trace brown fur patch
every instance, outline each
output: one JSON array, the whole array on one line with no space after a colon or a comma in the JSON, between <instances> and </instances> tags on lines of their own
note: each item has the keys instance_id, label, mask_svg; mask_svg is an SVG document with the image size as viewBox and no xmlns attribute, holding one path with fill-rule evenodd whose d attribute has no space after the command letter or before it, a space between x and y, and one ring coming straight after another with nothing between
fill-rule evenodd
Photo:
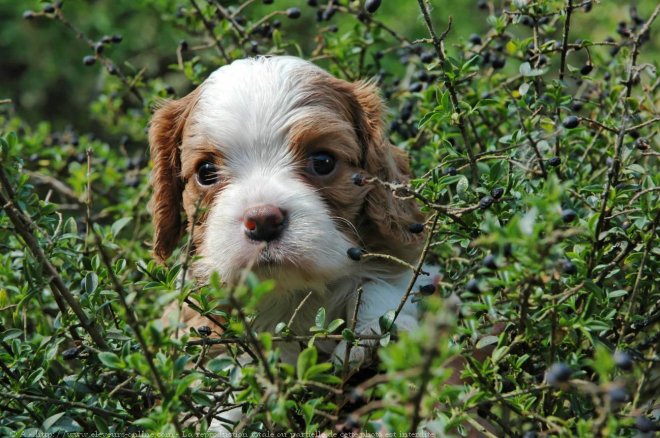
<instances>
[{"instance_id":1,"label":"brown fur patch","mask_svg":"<svg viewBox=\"0 0 660 438\"><path fill-rule=\"evenodd\" d=\"M351 83L337 79L329 75L320 75L310 79L307 99L302 103L319 109L310 113L310 117L295 124L289 132L290 146L303 167L309 154L316 151L326 151L334 154L341 162L332 178L317 180L311 179L310 183L320 188L320 193L326 200L335 216L349 221L358 231L363 243L369 251L388 253L410 261L418 255L422 241L421 236L410 233L408 227L413 223L423 222L425 218L415 200L399 200L385 187L376 183L361 188L352 183L351 176L359 172L367 176L376 176L382 181L408 183L410 176L407 154L389 143L385 131L383 119L383 103L376 86L367 82ZM355 234L346 223L340 220L337 225L350 235Z\"/></svg>"},{"instance_id":2,"label":"brown fur patch","mask_svg":"<svg viewBox=\"0 0 660 438\"><path fill-rule=\"evenodd\" d=\"M149 130L149 140L151 157L154 164L151 180L154 191L150 204L154 227L154 241L153 250L156 257L159 261L163 261L169 257L180 240L183 228L181 216L181 207L183 184L180 174L181 163L179 149L182 137L189 115L196 103L201 92L201 86L181 99L167 102L158 109L152 118Z\"/></svg>"}]
</instances>

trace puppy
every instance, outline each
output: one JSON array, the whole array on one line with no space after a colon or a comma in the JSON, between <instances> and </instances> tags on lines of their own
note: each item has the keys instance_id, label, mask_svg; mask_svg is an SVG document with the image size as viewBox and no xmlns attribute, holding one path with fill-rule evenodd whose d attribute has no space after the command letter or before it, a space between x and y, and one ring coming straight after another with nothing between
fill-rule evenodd
<instances>
[{"instance_id":1,"label":"puppy","mask_svg":"<svg viewBox=\"0 0 660 438\"><path fill-rule=\"evenodd\" d=\"M388 142L383 123L383 104L376 87L370 82L350 83L336 78L309 62L293 57L283 56L238 60L215 71L204 83L184 98L166 103L155 112L148 132L153 163L152 181L154 192L151 204L155 231L154 254L162 262L172 254L185 230L191 231L194 254L199 256L191 271L197 282L204 283L214 270L228 286L237 282L242 271L249 267L260 279L274 279L277 287L259 302L253 328L258 331L273 331L278 322L286 322L310 292L289 329L296 334L307 334L318 308L325 307L329 319L352 320L358 288L363 288L355 332L369 334L380 333L378 318L399 304L412 275L410 269L382 258L368 257L356 262L347 256L347 250L358 246L374 253L385 253L415 264L421 250L424 234L408 231L411 224L423 223L425 218L414 200L396 198L388 188L378 183L355 185L352 176L376 177L381 181L405 183L410 179L406 154ZM399 330L410 330L418 324L417 306L407 301L396 321ZM346 343L320 343L319 348L339 362L344 361ZM370 359L369 344L351 349L349 362L356 367ZM294 364L300 348L294 342L282 346L282 359ZM184 322L201 325L187 308ZM419 280L429 284L429 277Z\"/></svg>"}]
</instances>

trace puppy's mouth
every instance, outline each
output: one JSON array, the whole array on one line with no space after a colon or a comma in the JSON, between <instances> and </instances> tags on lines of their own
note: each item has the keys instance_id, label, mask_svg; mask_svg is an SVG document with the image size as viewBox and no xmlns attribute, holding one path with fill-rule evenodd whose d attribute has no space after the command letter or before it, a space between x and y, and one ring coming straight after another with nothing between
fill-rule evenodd
<instances>
[{"instance_id":1,"label":"puppy's mouth","mask_svg":"<svg viewBox=\"0 0 660 438\"><path fill-rule=\"evenodd\" d=\"M295 261L290 257L287 256L287 248L278 240L268 242L259 242L255 252L253 255L252 264L255 268L266 268L271 269L277 267L284 267L289 265L293 268L296 264Z\"/></svg>"}]
</instances>

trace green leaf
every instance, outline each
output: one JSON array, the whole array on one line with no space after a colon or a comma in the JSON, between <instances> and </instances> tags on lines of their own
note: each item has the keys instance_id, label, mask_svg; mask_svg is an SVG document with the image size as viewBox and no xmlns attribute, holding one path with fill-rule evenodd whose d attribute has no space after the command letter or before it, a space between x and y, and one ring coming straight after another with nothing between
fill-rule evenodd
<instances>
[{"instance_id":1,"label":"green leaf","mask_svg":"<svg viewBox=\"0 0 660 438\"><path fill-rule=\"evenodd\" d=\"M121 230L132 220L132 217L128 216L129 217L123 217L113 223L111 227L111 232L112 236L116 238Z\"/></svg>"},{"instance_id":2,"label":"green leaf","mask_svg":"<svg viewBox=\"0 0 660 438\"><path fill-rule=\"evenodd\" d=\"M325 327L325 323L326 313L325 308L321 307L317 312L315 319L315 326L319 328L323 328Z\"/></svg>"},{"instance_id":3,"label":"green leaf","mask_svg":"<svg viewBox=\"0 0 660 438\"><path fill-rule=\"evenodd\" d=\"M315 377L328 371L332 369L333 365L329 362L319 363L308 368L304 375L304 380L314 380Z\"/></svg>"},{"instance_id":4,"label":"green leaf","mask_svg":"<svg viewBox=\"0 0 660 438\"><path fill-rule=\"evenodd\" d=\"M300 353L297 360L297 375L299 380L303 380L306 373L310 368L316 364L318 354L316 348L312 346L307 348Z\"/></svg>"},{"instance_id":5,"label":"green leaf","mask_svg":"<svg viewBox=\"0 0 660 438\"><path fill-rule=\"evenodd\" d=\"M219 357L211 360L206 364L206 368L212 372L218 373L227 369L233 365L233 361L231 359L224 357Z\"/></svg>"},{"instance_id":6,"label":"green leaf","mask_svg":"<svg viewBox=\"0 0 660 438\"><path fill-rule=\"evenodd\" d=\"M328 325L327 330L328 333L332 333L342 325L344 324L344 320L342 319L335 319Z\"/></svg>"},{"instance_id":7,"label":"green leaf","mask_svg":"<svg viewBox=\"0 0 660 438\"><path fill-rule=\"evenodd\" d=\"M97 289L99 280L97 274L94 272L88 272L85 276L82 283L82 287L85 292L89 294L94 292Z\"/></svg>"},{"instance_id":8,"label":"green leaf","mask_svg":"<svg viewBox=\"0 0 660 438\"><path fill-rule=\"evenodd\" d=\"M22 336L23 332L22 330L14 328L4 331L0 336L0 340L5 341L5 342L19 337Z\"/></svg>"},{"instance_id":9,"label":"green leaf","mask_svg":"<svg viewBox=\"0 0 660 438\"><path fill-rule=\"evenodd\" d=\"M476 349L481 349L489 345L491 345L498 342L499 341L499 337L497 336L489 335L483 337L478 341L476 345Z\"/></svg>"},{"instance_id":10,"label":"green leaf","mask_svg":"<svg viewBox=\"0 0 660 438\"><path fill-rule=\"evenodd\" d=\"M346 328L341 332L343 339L344 339L348 342L354 342L356 338L355 334L351 329L347 328Z\"/></svg>"},{"instance_id":11,"label":"green leaf","mask_svg":"<svg viewBox=\"0 0 660 438\"><path fill-rule=\"evenodd\" d=\"M48 431L60 418L66 414L66 411L64 411L51 416L44 420L42 427L45 431Z\"/></svg>"},{"instance_id":12,"label":"green leaf","mask_svg":"<svg viewBox=\"0 0 660 438\"><path fill-rule=\"evenodd\" d=\"M120 357L115 354L111 352L102 352L98 354L98 359L106 366L110 368L117 369L121 369L125 367L124 363Z\"/></svg>"},{"instance_id":13,"label":"green leaf","mask_svg":"<svg viewBox=\"0 0 660 438\"><path fill-rule=\"evenodd\" d=\"M526 77L533 77L542 75L546 73L548 69L547 68L543 69L535 69L531 67L530 63L526 62L522 64L521 65L519 69L520 74Z\"/></svg>"},{"instance_id":14,"label":"green leaf","mask_svg":"<svg viewBox=\"0 0 660 438\"><path fill-rule=\"evenodd\" d=\"M394 310L390 310L387 312L379 318L379 326L382 334L388 333L391 329L394 322L395 312Z\"/></svg>"}]
</instances>

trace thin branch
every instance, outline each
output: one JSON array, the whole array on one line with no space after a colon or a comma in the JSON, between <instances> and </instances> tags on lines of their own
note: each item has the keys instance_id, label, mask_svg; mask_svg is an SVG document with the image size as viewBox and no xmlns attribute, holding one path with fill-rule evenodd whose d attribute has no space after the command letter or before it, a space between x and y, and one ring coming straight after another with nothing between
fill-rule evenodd
<instances>
[{"instance_id":1,"label":"thin branch","mask_svg":"<svg viewBox=\"0 0 660 438\"><path fill-rule=\"evenodd\" d=\"M450 94L450 98L454 112L458 115L458 126L462 136L469 159L472 179L472 183L476 185L478 181L478 171L467 129L465 120L467 116L461 111L457 92L452 81L446 78L445 84ZM434 47L440 61L440 67L444 69L444 65L446 58L442 47L444 39L450 31L452 23L452 16L448 20L448 26L441 36L438 36L434 29L427 4L429 0L417 0L427 28L432 37Z\"/></svg>"}]
</instances>

